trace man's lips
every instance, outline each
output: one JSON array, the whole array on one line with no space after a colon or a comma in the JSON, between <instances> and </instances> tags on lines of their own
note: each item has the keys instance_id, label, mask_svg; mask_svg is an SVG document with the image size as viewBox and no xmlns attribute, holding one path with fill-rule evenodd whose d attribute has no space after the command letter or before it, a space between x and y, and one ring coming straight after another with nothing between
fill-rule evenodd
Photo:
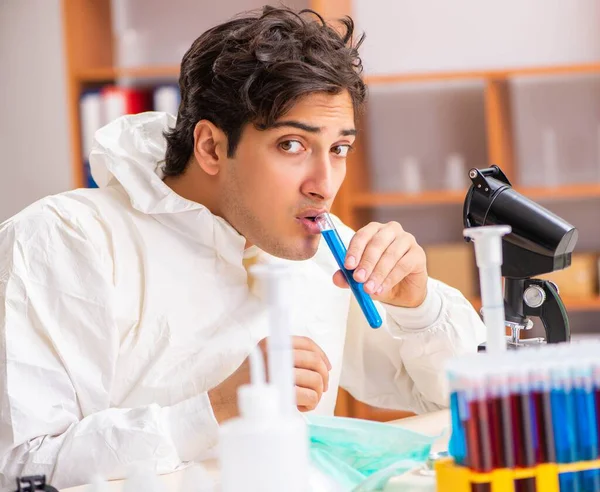
<instances>
[{"instance_id":1,"label":"man's lips","mask_svg":"<svg viewBox=\"0 0 600 492\"><path fill-rule=\"evenodd\" d=\"M305 230L307 232L312 235L317 235L321 233L320 228L316 222L312 219L308 218L304 218L298 217L300 218L296 218L296 219L301 225Z\"/></svg>"},{"instance_id":2,"label":"man's lips","mask_svg":"<svg viewBox=\"0 0 600 492\"><path fill-rule=\"evenodd\" d=\"M318 225L315 221L315 217L327 211L324 209L307 209L297 216L296 218L309 234L314 234L312 235L320 234L320 229Z\"/></svg>"},{"instance_id":3,"label":"man's lips","mask_svg":"<svg viewBox=\"0 0 600 492\"><path fill-rule=\"evenodd\" d=\"M313 219L317 216L328 211L324 208L307 208L303 210L297 215L297 218L306 218Z\"/></svg>"}]
</instances>

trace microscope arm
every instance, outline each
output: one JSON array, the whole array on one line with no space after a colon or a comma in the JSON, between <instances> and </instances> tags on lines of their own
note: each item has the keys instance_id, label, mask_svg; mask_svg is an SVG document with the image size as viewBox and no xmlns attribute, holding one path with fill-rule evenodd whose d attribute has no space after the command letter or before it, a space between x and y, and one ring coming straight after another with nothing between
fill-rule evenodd
<instances>
[{"instance_id":1,"label":"microscope arm","mask_svg":"<svg viewBox=\"0 0 600 492\"><path fill-rule=\"evenodd\" d=\"M529 306L525 301L523 305L525 315L539 317L543 324L546 334L546 339L548 343L556 343L570 341L570 327L565 307L554 284L550 281L537 279L529 279L525 281L525 289L532 286L536 286L542 289L545 294L545 299L540 306L534 307Z\"/></svg>"}]
</instances>

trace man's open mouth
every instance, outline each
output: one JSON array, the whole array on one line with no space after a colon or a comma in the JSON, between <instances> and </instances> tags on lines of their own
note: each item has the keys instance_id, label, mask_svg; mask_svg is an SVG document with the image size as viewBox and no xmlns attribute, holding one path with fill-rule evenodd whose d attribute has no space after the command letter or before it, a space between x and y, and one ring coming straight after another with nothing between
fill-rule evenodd
<instances>
[{"instance_id":1,"label":"man's open mouth","mask_svg":"<svg viewBox=\"0 0 600 492\"><path fill-rule=\"evenodd\" d=\"M303 225L305 231L312 235L320 234L320 228L316 221L316 219L322 212L318 210L313 211L308 211L301 215L297 217L298 222Z\"/></svg>"}]
</instances>

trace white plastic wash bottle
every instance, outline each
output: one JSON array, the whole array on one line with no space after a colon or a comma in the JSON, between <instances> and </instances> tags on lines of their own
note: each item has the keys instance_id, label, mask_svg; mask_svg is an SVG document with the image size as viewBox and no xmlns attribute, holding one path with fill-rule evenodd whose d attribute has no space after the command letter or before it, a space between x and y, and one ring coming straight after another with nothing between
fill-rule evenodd
<instances>
[{"instance_id":1,"label":"white plastic wash bottle","mask_svg":"<svg viewBox=\"0 0 600 492\"><path fill-rule=\"evenodd\" d=\"M251 371L251 384L238 388L238 401L240 416L224 423L220 430L219 456L221 467L222 492L309 492L309 470L308 433L305 421L297 410L289 411L288 404L282 404L282 395L286 403L288 399L284 396L294 392L292 377L273 378L274 372L287 375L293 371L291 357L272 357L269 353L271 381L276 380L275 384L267 384L265 380L264 362L260 349L256 348L250 355ZM271 338L276 330L275 340L280 342L289 337L289 328L281 322L286 318L279 312L286 308L276 301L284 296L272 294L281 292L284 273L278 265L265 275L264 269L261 274L268 284L268 300L271 313L270 332ZM285 363L285 368L274 367ZM282 344L286 349L288 344Z\"/></svg>"}]
</instances>

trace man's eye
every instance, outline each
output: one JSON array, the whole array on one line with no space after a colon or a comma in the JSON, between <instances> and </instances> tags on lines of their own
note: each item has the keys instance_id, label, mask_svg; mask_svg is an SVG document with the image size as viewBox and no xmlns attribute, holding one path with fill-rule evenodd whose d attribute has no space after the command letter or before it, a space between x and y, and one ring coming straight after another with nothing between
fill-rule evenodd
<instances>
[{"instance_id":1,"label":"man's eye","mask_svg":"<svg viewBox=\"0 0 600 492\"><path fill-rule=\"evenodd\" d=\"M338 145L334 147L333 146L332 151L333 153L341 157L345 157L347 156L349 151L352 149L351 145Z\"/></svg>"},{"instance_id":2,"label":"man's eye","mask_svg":"<svg viewBox=\"0 0 600 492\"><path fill-rule=\"evenodd\" d=\"M294 140L290 140L282 142L279 145L281 149L288 153L295 154L301 152L304 148L301 142Z\"/></svg>"}]
</instances>

